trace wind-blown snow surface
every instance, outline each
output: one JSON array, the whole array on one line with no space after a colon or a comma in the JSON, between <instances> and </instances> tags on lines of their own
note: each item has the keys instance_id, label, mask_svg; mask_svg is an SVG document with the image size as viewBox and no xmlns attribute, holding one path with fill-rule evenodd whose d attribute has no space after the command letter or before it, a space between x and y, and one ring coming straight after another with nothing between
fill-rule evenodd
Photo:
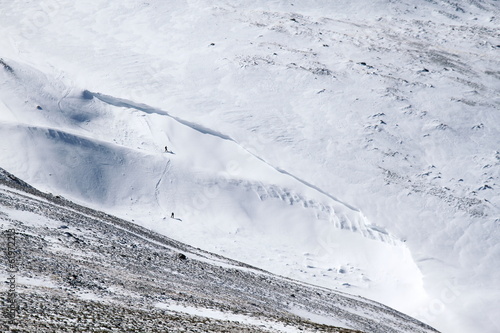
<instances>
[{"instance_id":1,"label":"wind-blown snow surface","mask_svg":"<svg viewBox=\"0 0 500 333\"><path fill-rule=\"evenodd\" d=\"M500 326L496 313L500 302L499 192L500 102L500 11L498 1L351 1L347 4L328 1L178 1L122 2L94 1L84 4L56 0L39 3L14 1L1 10L0 69L0 124L3 138L0 142L1 166L34 185L124 217L144 221L146 227L191 244L287 276L369 297L412 315L445 332L498 331ZM173 210L180 221L167 218ZM163 153L165 144L173 153Z\"/></svg>"}]
</instances>

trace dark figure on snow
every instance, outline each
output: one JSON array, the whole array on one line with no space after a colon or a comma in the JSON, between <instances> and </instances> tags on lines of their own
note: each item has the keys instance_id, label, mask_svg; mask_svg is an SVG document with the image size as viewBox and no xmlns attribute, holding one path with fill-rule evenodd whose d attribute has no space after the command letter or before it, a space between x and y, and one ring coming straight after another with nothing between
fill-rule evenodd
<instances>
[{"instance_id":1,"label":"dark figure on snow","mask_svg":"<svg viewBox=\"0 0 500 333\"><path fill-rule=\"evenodd\" d=\"M172 211L171 215L171 218L174 218L174 213Z\"/></svg>"},{"instance_id":2,"label":"dark figure on snow","mask_svg":"<svg viewBox=\"0 0 500 333\"><path fill-rule=\"evenodd\" d=\"M165 152L168 152L168 148L169 147L165 146Z\"/></svg>"}]
</instances>

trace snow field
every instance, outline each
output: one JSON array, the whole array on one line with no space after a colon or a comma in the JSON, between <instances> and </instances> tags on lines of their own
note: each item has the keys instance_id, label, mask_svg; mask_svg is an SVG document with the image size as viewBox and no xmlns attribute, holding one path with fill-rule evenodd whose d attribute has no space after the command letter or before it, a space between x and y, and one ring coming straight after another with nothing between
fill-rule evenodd
<instances>
[{"instance_id":1,"label":"snow field","mask_svg":"<svg viewBox=\"0 0 500 333\"><path fill-rule=\"evenodd\" d=\"M178 239L292 277L369 296L417 316L445 332L494 331L500 325L494 318L500 297L498 289L500 252L498 244L498 122L498 5L493 1L416 3L412 1L335 4L326 1L302 2L186 2L112 3L95 0L91 6L56 0L33 6L12 2L0 18L0 27L7 37L0 39L0 56L15 70L15 76L1 70L0 114L2 134L10 140L1 140L2 166L40 188L110 211ZM81 98L84 89L111 97L107 100ZM166 144L175 154L161 153ZM181 221L169 220L172 210Z\"/></svg>"}]
</instances>

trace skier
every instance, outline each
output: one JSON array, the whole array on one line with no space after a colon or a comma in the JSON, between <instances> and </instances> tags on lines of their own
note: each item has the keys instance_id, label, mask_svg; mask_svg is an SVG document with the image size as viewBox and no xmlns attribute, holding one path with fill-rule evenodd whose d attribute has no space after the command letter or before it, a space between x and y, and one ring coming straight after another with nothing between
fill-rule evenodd
<instances>
[{"instance_id":1,"label":"skier","mask_svg":"<svg viewBox=\"0 0 500 333\"><path fill-rule=\"evenodd\" d=\"M174 216L174 212L171 213L171 217L173 220Z\"/></svg>"},{"instance_id":2,"label":"skier","mask_svg":"<svg viewBox=\"0 0 500 333\"><path fill-rule=\"evenodd\" d=\"M169 147L165 146L165 152L168 152L168 148Z\"/></svg>"}]
</instances>

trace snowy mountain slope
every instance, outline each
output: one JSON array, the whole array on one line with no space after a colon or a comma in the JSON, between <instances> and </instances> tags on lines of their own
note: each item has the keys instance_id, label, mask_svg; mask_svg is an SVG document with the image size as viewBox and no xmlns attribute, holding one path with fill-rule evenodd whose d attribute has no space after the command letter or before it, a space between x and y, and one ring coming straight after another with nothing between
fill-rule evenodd
<instances>
[{"instance_id":1,"label":"snowy mountain slope","mask_svg":"<svg viewBox=\"0 0 500 333\"><path fill-rule=\"evenodd\" d=\"M27 77L13 83L8 70L2 71L2 119L11 123L1 129L13 142L2 141L4 165L38 186L101 207L101 202L115 207L120 216L152 216L148 227L158 228L158 221L173 210L183 216L182 228L168 224L162 232L218 252L291 276L331 287L349 283L351 291L388 303L444 330L456 332L496 331L499 290L498 172L499 10L498 1L368 1L341 2L321 1L294 3L270 1L112 3L94 0L88 7L59 0L39 5L17 2L7 4L0 21L5 37L0 42L1 57L12 67L23 67ZM215 154L228 140L200 141L190 130L167 123L162 114L117 109L94 100L81 100L84 89L167 112L173 117L234 140L230 153ZM341 227L339 216L327 212L333 197L360 211L358 229L387 231L396 244L365 242L366 237L349 239L363 233L343 233L320 222L328 220ZM167 167L157 155L167 143L175 153ZM275 170L284 170L302 182L280 177L282 184L274 185ZM234 166L226 167L238 151L237 165L248 170L234 175ZM313 209L300 209L290 203L312 201ZM266 192L284 202L255 200ZM13 122L37 127L28 136L25 127L12 127ZM65 177L47 175L57 168L63 168ZM54 161L41 163L49 150L54 152ZM308 238L301 247L286 240ZM35 150L30 135L43 139ZM395 293L387 292L396 280L400 281ZM267 163L248 162L251 155ZM217 240L206 244L207 234ZM50 140L49 130L58 130ZM140 169L147 157L149 166ZM263 182L262 190L254 184Z\"/></svg>"},{"instance_id":2,"label":"snowy mountain slope","mask_svg":"<svg viewBox=\"0 0 500 333\"><path fill-rule=\"evenodd\" d=\"M194 124L170 117L165 111L86 91L64 96L36 96L44 108L17 106L17 118L31 119L32 126L21 126L22 121L3 124L2 131L11 139L0 147L6 153L2 163L14 167L24 165L29 178L57 193L63 193L84 202L93 202L108 211L142 221L143 225L167 235L173 235L196 246L224 253L239 260L286 275L300 275L304 267L321 271L323 285L346 288L351 285L366 284L390 271L390 279L382 283L373 283L372 287L384 290L387 298L404 293L416 303L421 302L420 274L403 242L399 241L378 226L372 224L357 210L273 167L246 151L229 138L217 133L211 134ZM154 142L169 142L173 154L166 153ZM176 212L183 223L164 219L172 210ZM22 76L23 68L12 64L14 80ZM40 90L28 83L35 79L22 81L31 92ZM88 114L92 121L80 121L81 114ZM47 128L51 123L68 129ZM14 153L20 146L27 154ZM343 251L353 246L357 247L356 251ZM15 88L9 95L16 96ZM316 260L313 267L309 260Z\"/></svg>"},{"instance_id":3,"label":"snowy mountain slope","mask_svg":"<svg viewBox=\"0 0 500 333\"><path fill-rule=\"evenodd\" d=\"M292 332L361 332L350 329L332 327L332 325L360 329L366 332L437 332L428 326L396 311L375 302L290 280L183 244L107 214L77 205L63 198L42 193L0 168L0 197L2 230L15 229L17 261L16 281L20 309L17 320L20 331L52 332L56 329L62 332L109 332L117 330L157 332L171 331ZM2 267L8 264L2 260Z\"/></svg>"}]
</instances>

